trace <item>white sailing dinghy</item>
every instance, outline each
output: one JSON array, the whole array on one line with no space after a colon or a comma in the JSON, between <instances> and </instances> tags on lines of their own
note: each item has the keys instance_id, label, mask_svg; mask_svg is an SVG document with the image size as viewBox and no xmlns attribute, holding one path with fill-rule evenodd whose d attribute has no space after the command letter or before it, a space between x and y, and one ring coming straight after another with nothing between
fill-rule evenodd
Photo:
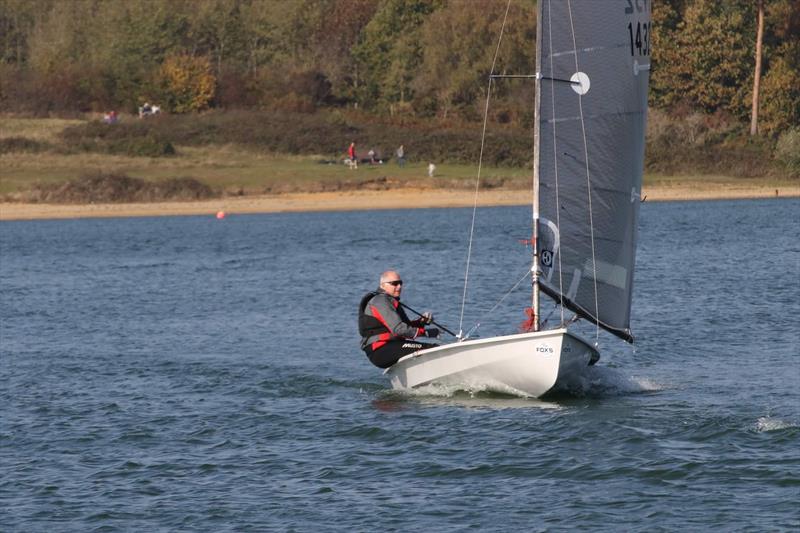
<instances>
[{"instance_id":1,"label":"white sailing dinghy","mask_svg":"<svg viewBox=\"0 0 800 533\"><path fill-rule=\"evenodd\" d=\"M596 325L597 337L601 328L631 343L633 339L629 325L644 155L651 30L649 0L539 0L535 75L517 76L535 78L534 166L532 220L532 317L530 332L476 339L460 338L453 343L422 350L402 358L385 372L395 390L434 385L466 390L485 390L536 397L579 377L601 357L596 346L567 328L564 309ZM541 330L539 292L551 297L561 310L561 322L555 329Z\"/></svg>"}]
</instances>

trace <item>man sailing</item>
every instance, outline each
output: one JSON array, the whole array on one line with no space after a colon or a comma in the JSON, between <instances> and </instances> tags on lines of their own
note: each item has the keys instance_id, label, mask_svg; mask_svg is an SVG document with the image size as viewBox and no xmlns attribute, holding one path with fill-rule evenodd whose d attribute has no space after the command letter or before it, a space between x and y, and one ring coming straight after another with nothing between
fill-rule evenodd
<instances>
[{"instance_id":1,"label":"man sailing","mask_svg":"<svg viewBox=\"0 0 800 533\"><path fill-rule=\"evenodd\" d=\"M365 294L359 305L359 332L362 336L361 347L374 365L380 368L388 368L404 356L422 349L433 347L433 344L418 342L415 340L420 337L437 338L440 330L432 327L425 327L433 322L433 315L429 312L424 313L420 318L413 321L409 319L400 303L403 282L399 274L393 270L389 270L380 275L379 290Z\"/></svg>"}]
</instances>

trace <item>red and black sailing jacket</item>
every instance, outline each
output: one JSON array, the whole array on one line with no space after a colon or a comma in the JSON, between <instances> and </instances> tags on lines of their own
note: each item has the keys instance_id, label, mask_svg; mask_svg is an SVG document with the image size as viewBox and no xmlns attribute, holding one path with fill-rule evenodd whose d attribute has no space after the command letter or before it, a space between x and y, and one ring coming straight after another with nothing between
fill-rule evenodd
<instances>
[{"instance_id":1,"label":"red and black sailing jacket","mask_svg":"<svg viewBox=\"0 0 800 533\"><path fill-rule=\"evenodd\" d=\"M365 349L376 350L384 345L390 340L397 338L412 339L424 335L424 328L413 324L400 305L399 300L391 296L382 290L366 293L360 302L358 319L359 327L359 332L362 337L361 348Z\"/></svg>"}]
</instances>

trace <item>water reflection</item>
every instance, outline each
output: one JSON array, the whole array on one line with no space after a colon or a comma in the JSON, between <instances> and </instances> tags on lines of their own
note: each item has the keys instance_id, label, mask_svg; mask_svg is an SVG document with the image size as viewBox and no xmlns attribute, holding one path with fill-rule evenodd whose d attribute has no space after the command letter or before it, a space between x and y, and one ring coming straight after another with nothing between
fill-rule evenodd
<instances>
[{"instance_id":1,"label":"water reflection","mask_svg":"<svg viewBox=\"0 0 800 533\"><path fill-rule=\"evenodd\" d=\"M402 391L390 390L384 391L372 401L372 405L378 410L386 412L402 411L413 406L440 407L450 407L454 406L468 408L498 409L559 409L563 407L557 403L534 398L529 398L484 391L475 391L451 390L438 386L429 386L416 389Z\"/></svg>"}]
</instances>

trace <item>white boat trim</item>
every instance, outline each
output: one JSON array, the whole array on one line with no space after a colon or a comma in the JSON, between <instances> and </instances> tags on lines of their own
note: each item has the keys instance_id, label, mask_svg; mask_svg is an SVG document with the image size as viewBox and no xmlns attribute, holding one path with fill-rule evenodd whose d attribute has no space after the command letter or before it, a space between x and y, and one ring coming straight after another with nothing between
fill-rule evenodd
<instances>
[{"instance_id":1,"label":"white boat trim","mask_svg":"<svg viewBox=\"0 0 800 533\"><path fill-rule=\"evenodd\" d=\"M539 397L565 381L582 375L587 368L599 359L599 353L589 342L564 328L477 339L438 346L418 351L404 357L384 372L395 389L404 390L429 386L441 386L464 390L484 390L530 397Z\"/></svg>"}]
</instances>

